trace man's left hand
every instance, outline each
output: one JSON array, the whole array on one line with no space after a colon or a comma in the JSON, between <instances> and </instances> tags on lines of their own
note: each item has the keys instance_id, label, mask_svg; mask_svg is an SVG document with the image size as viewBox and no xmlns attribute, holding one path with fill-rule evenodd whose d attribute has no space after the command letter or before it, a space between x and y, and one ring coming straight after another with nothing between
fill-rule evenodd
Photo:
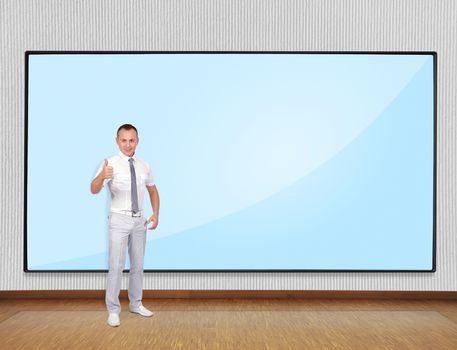
<instances>
[{"instance_id":1,"label":"man's left hand","mask_svg":"<svg viewBox=\"0 0 457 350\"><path fill-rule=\"evenodd\" d=\"M147 229L151 230L155 230L158 225L158 217L154 215L153 215L148 219L149 220L145 222L145 226L146 226L150 223L152 223L152 226Z\"/></svg>"}]
</instances>

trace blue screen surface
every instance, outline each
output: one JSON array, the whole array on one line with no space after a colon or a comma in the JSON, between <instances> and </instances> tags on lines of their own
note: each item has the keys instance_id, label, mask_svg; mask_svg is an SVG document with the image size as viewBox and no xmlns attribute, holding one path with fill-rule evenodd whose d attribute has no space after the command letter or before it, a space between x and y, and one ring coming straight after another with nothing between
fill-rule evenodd
<instances>
[{"instance_id":1,"label":"blue screen surface","mask_svg":"<svg viewBox=\"0 0 457 350\"><path fill-rule=\"evenodd\" d=\"M140 141L136 153L150 164L161 201L158 230L148 231L144 269L152 270L431 270L433 266L434 212L434 56L429 54L178 54L153 53L145 54L28 54L27 236L27 270L103 270L108 268L108 220L110 196L106 186L97 196L90 193L90 183L103 160L119 152L114 138L119 125L129 122L138 128ZM147 217L153 213L147 194L144 205Z\"/></svg>"}]
</instances>

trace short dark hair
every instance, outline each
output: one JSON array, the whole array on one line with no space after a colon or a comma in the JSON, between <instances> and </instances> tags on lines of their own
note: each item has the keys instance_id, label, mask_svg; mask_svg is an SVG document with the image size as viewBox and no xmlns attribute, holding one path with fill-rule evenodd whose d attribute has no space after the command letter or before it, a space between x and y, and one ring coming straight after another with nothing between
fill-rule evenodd
<instances>
[{"instance_id":1,"label":"short dark hair","mask_svg":"<svg viewBox=\"0 0 457 350\"><path fill-rule=\"evenodd\" d=\"M129 130L134 129L138 137L138 132L135 126L134 126L130 124L124 124L120 126L117 131L117 137L119 133L119 131L122 129Z\"/></svg>"}]
</instances>

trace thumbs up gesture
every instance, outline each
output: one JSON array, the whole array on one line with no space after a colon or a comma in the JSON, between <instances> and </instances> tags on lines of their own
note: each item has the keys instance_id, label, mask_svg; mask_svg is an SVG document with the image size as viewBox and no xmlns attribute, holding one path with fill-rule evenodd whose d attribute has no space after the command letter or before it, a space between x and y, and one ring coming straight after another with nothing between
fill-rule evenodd
<instances>
[{"instance_id":1,"label":"thumbs up gesture","mask_svg":"<svg viewBox=\"0 0 457 350\"><path fill-rule=\"evenodd\" d=\"M111 179L113 176L113 168L112 166L108 166L108 161L105 159L103 167L101 174L103 179Z\"/></svg>"}]
</instances>

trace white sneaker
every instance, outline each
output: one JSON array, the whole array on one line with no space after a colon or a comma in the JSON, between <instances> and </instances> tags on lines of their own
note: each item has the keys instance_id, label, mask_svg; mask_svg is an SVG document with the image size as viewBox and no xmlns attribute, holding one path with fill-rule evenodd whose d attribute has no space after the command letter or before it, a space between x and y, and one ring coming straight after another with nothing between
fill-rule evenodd
<instances>
[{"instance_id":1,"label":"white sneaker","mask_svg":"<svg viewBox=\"0 0 457 350\"><path fill-rule=\"evenodd\" d=\"M116 313L110 313L107 322L108 324L113 327L116 327L120 325L120 319L118 314Z\"/></svg>"},{"instance_id":2,"label":"white sneaker","mask_svg":"<svg viewBox=\"0 0 457 350\"><path fill-rule=\"evenodd\" d=\"M153 316L153 312L144 307L145 306L140 305L138 309L130 309L130 312L135 313L141 314L140 315L145 317L149 317Z\"/></svg>"}]
</instances>

